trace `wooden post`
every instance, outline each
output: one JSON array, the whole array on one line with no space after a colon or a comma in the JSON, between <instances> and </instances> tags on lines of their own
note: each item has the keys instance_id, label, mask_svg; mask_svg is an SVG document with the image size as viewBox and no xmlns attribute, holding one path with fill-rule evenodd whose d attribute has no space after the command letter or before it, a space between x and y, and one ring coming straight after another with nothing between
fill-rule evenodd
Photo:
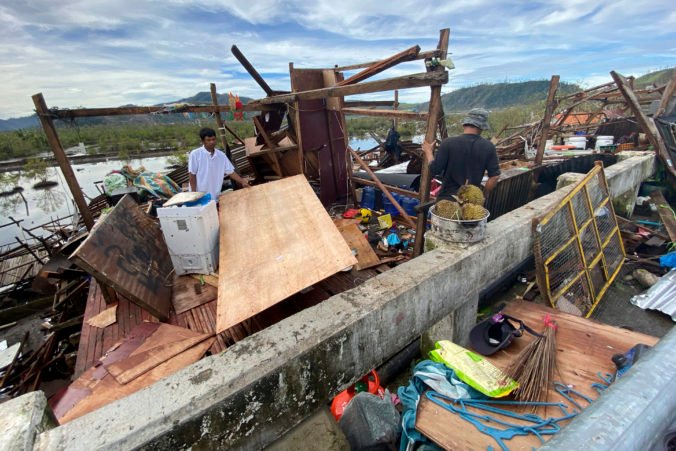
<instances>
[{"instance_id":1,"label":"wooden post","mask_svg":"<svg viewBox=\"0 0 676 451\"><path fill-rule=\"evenodd\" d=\"M676 89L676 69L673 69L671 78L665 87L657 111L653 117L658 117L663 114L668 104Z\"/></svg>"},{"instance_id":2,"label":"wooden post","mask_svg":"<svg viewBox=\"0 0 676 451\"><path fill-rule=\"evenodd\" d=\"M94 222L92 215L88 208L84 197L71 166L66 156L63 148L61 144L55 127L44 99L41 92L32 96L38 117L40 121L56 160L60 167L74 200L83 219L84 223L88 230L92 229Z\"/></svg>"},{"instance_id":3,"label":"wooden post","mask_svg":"<svg viewBox=\"0 0 676 451\"><path fill-rule=\"evenodd\" d=\"M229 160L232 160L231 152L226 138L225 132L224 123L221 116L219 111L215 111L215 117L218 129L218 132L221 138L223 147L226 154ZM211 83L210 86L211 96L213 105L217 107L219 106L218 101L217 92L215 83Z\"/></svg>"},{"instance_id":4,"label":"wooden post","mask_svg":"<svg viewBox=\"0 0 676 451\"><path fill-rule=\"evenodd\" d=\"M292 106L290 103L289 107L292 111L289 112L289 118L292 118L292 123L298 149L298 162L300 174L305 174L305 167L304 148L302 142L300 119L299 102L295 101ZM293 62L289 62L289 72L292 85L291 88L292 92L296 91L293 85L293 76L294 66Z\"/></svg>"},{"instance_id":5,"label":"wooden post","mask_svg":"<svg viewBox=\"0 0 676 451\"><path fill-rule=\"evenodd\" d=\"M546 107L543 119L540 138L537 147L537 151L535 159L535 165L538 166L542 164L548 133L551 124L551 120L555 106L555 96L558 89L560 77L559 75L553 75L551 79L546 103Z\"/></svg>"},{"instance_id":6,"label":"wooden post","mask_svg":"<svg viewBox=\"0 0 676 451\"><path fill-rule=\"evenodd\" d=\"M396 111L397 111L399 106L398 97L398 90L395 90L394 93L394 97L393 110ZM398 125L398 121L396 115L393 120L393 127L396 129Z\"/></svg>"},{"instance_id":7,"label":"wooden post","mask_svg":"<svg viewBox=\"0 0 676 451\"><path fill-rule=\"evenodd\" d=\"M368 166L359 156L353 149L349 148L348 149L350 153L364 170L371 178L375 182L378 187L386 196L399 212L404 219L412 228L416 225L411 218L406 212L396 199L392 196L390 192L385 186L371 170Z\"/></svg>"},{"instance_id":8,"label":"wooden post","mask_svg":"<svg viewBox=\"0 0 676 451\"><path fill-rule=\"evenodd\" d=\"M236 58L258 84L265 92L269 96L275 95L274 92L270 87L256 70L253 66L237 47L236 45L231 46L231 51Z\"/></svg>"},{"instance_id":9,"label":"wooden post","mask_svg":"<svg viewBox=\"0 0 676 451\"><path fill-rule=\"evenodd\" d=\"M435 85L431 87L431 93L429 105L427 127L426 133L424 138L426 142L434 142L441 109L441 85ZM430 179L429 162L423 153L422 160L423 158L421 173L420 186L419 190L420 196L420 204L424 204L429 201ZM418 256L423 252L424 239L427 217L422 211L417 217L416 235L414 249L414 256ZM449 37L450 33L450 29L441 29L438 47L440 60L446 59L447 55ZM443 65L430 70L445 72Z\"/></svg>"},{"instance_id":10,"label":"wooden post","mask_svg":"<svg viewBox=\"0 0 676 451\"><path fill-rule=\"evenodd\" d=\"M651 119L646 116L641 109L640 104L632 88L627 84L627 80L621 75L614 71L609 72L616 83L618 88L625 98L635 117L659 156L664 161L666 169L670 172L672 176L676 176L676 169L667 149L661 139L658 131L654 123Z\"/></svg>"}]
</instances>

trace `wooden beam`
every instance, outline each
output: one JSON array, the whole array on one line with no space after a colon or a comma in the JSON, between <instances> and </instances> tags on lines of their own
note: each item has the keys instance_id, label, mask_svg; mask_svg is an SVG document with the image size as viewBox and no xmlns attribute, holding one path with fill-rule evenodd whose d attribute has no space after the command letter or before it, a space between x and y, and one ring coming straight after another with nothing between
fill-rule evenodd
<instances>
[{"instance_id":1,"label":"wooden beam","mask_svg":"<svg viewBox=\"0 0 676 451\"><path fill-rule=\"evenodd\" d=\"M659 117L664 113L667 106L671 98L676 90L676 69L673 69L671 78L667 84L662 94L661 100L656 113L655 113L654 117Z\"/></svg>"},{"instance_id":2,"label":"wooden beam","mask_svg":"<svg viewBox=\"0 0 676 451\"><path fill-rule=\"evenodd\" d=\"M394 92L394 102L393 109L398 111L399 107L398 95L399 91L397 90L396 90ZM398 121L396 117L394 118L393 119L393 126L396 130L398 123Z\"/></svg>"},{"instance_id":3,"label":"wooden beam","mask_svg":"<svg viewBox=\"0 0 676 451\"><path fill-rule=\"evenodd\" d=\"M369 67L379 63L384 60L376 60L376 61L354 64L355 65L335 66L333 69L340 72L345 71L360 69ZM412 60L430 59L428 58L439 57L440 54L438 48L437 50L425 51L419 52L417 56Z\"/></svg>"},{"instance_id":4,"label":"wooden beam","mask_svg":"<svg viewBox=\"0 0 676 451\"><path fill-rule=\"evenodd\" d=\"M612 70L610 73L626 100L638 122L656 151L663 161L667 170L674 176L676 176L676 169L667 149L666 148L652 119L647 117L642 111L638 100L633 90L628 84L626 78Z\"/></svg>"},{"instance_id":5,"label":"wooden beam","mask_svg":"<svg viewBox=\"0 0 676 451\"><path fill-rule=\"evenodd\" d=\"M230 149L226 137L225 132L224 123L221 116L218 110L215 114L215 118L220 136L222 141L222 144L227 155L228 159L232 160ZM215 83L210 83L210 89L212 102L215 107L218 107L218 99L216 87Z\"/></svg>"},{"instance_id":6,"label":"wooden beam","mask_svg":"<svg viewBox=\"0 0 676 451\"><path fill-rule=\"evenodd\" d=\"M676 218L673 210L660 191L654 191L649 195L654 202L659 216L662 222L671 242L676 242Z\"/></svg>"},{"instance_id":7,"label":"wooden beam","mask_svg":"<svg viewBox=\"0 0 676 451\"><path fill-rule=\"evenodd\" d=\"M559 75L552 75L550 82L549 89L546 103L546 107L543 119L540 137L537 147L537 151L534 164L538 166L542 164L547 137L550 128L552 116L556 105L555 95L558 89L560 77Z\"/></svg>"},{"instance_id":8,"label":"wooden beam","mask_svg":"<svg viewBox=\"0 0 676 451\"><path fill-rule=\"evenodd\" d=\"M419 193L412 191L385 184L381 182L383 186L385 186L389 191L393 192L410 197L418 198ZM353 181L357 184L371 186L375 187L379 187L377 183L373 181L361 178L353 175Z\"/></svg>"},{"instance_id":9,"label":"wooden beam","mask_svg":"<svg viewBox=\"0 0 676 451\"><path fill-rule=\"evenodd\" d=\"M289 105L290 112L288 118L290 121L290 125L293 126L293 130L299 150L298 155L299 174L305 174L305 150L303 146L300 121L300 110L298 101L293 102L293 106ZM293 83L292 73L293 75L294 65L291 61L289 64L289 73ZM292 92L296 90L292 87Z\"/></svg>"},{"instance_id":10,"label":"wooden beam","mask_svg":"<svg viewBox=\"0 0 676 451\"><path fill-rule=\"evenodd\" d=\"M352 115L371 116L393 118L398 119L411 120L426 121L428 116L427 112L417 112L398 110L367 109L363 108L343 108L343 113Z\"/></svg>"},{"instance_id":11,"label":"wooden beam","mask_svg":"<svg viewBox=\"0 0 676 451\"><path fill-rule=\"evenodd\" d=\"M372 101L356 100L351 101L344 101L344 107L349 108L355 108L376 107L393 107L394 105L392 101Z\"/></svg>"},{"instance_id":12,"label":"wooden beam","mask_svg":"<svg viewBox=\"0 0 676 451\"><path fill-rule=\"evenodd\" d=\"M256 70L253 66L243 54L237 47L236 45L231 46L231 51L233 54L251 76L265 92L267 96L272 96L276 94L275 93Z\"/></svg>"},{"instance_id":13,"label":"wooden beam","mask_svg":"<svg viewBox=\"0 0 676 451\"><path fill-rule=\"evenodd\" d=\"M84 223L88 230L91 230L94 224L94 220L92 215L87 206L84 196L75 176L72 168L66 156L55 127L50 113L43 96L41 92L32 96L36 111L46 136L48 142L54 154L56 160L63 174L72 196L77 206Z\"/></svg>"},{"instance_id":14,"label":"wooden beam","mask_svg":"<svg viewBox=\"0 0 676 451\"><path fill-rule=\"evenodd\" d=\"M427 126L425 137L426 142L434 142L436 137L437 123L440 116L441 108L441 86L437 85L431 87ZM423 152L423 162L421 172L420 189L420 204L424 204L429 201L430 181L429 161ZM418 256L423 253L424 237L424 233L426 229L426 215L422 213L417 216L416 235L414 249L414 256ZM446 59L447 55L449 37L450 33L450 29L441 29L440 34L438 48L440 59ZM430 74L445 74L446 78L449 76L442 65L432 69L428 68Z\"/></svg>"},{"instance_id":15,"label":"wooden beam","mask_svg":"<svg viewBox=\"0 0 676 451\"><path fill-rule=\"evenodd\" d=\"M337 86L344 86L354 84L360 82L402 62L414 60L420 52L420 47L416 45L409 48L390 57L380 61L356 74L344 80L337 83Z\"/></svg>"},{"instance_id":16,"label":"wooden beam","mask_svg":"<svg viewBox=\"0 0 676 451\"><path fill-rule=\"evenodd\" d=\"M413 74L397 77L368 82L364 82L352 85L331 87L298 92L294 92L289 94L269 97L256 100L247 104L255 109L258 105L267 105L277 103L291 103L301 100L323 99L330 97L341 97L351 95L361 94L426 86L439 86L448 82L448 73L445 71Z\"/></svg>"},{"instance_id":17,"label":"wooden beam","mask_svg":"<svg viewBox=\"0 0 676 451\"><path fill-rule=\"evenodd\" d=\"M114 116L127 115L158 114L178 114L186 112L201 113L212 113L233 111L229 105L182 105L174 108L170 106L126 107L98 108L62 109L53 109L48 112L50 117L54 119L71 119L85 117ZM259 105L254 108L246 104L239 111L266 111L276 109L269 106Z\"/></svg>"},{"instance_id":18,"label":"wooden beam","mask_svg":"<svg viewBox=\"0 0 676 451\"><path fill-rule=\"evenodd\" d=\"M348 147L349 152L353 157L372 179L393 205L398 210L400 214L404 219L411 227L416 226L414 222L399 203L392 195L389 190L378 178L371 170L369 167L360 157L354 150Z\"/></svg>"},{"instance_id":19,"label":"wooden beam","mask_svg":"<svg viewBox=\"0 0 676 451\"><path fill-rule=\"evenodd\" d=\"M264 141L268 148L272 150L276 150L278 146L269 136L266 131L258 116L255 116L253 120L255 127L260 135L262 136ZM278 176L283 177L283 174L280 162L276 152L271 153L267 154L270 159L272 163L273 169Z\"/></svg>"}]
</instances>

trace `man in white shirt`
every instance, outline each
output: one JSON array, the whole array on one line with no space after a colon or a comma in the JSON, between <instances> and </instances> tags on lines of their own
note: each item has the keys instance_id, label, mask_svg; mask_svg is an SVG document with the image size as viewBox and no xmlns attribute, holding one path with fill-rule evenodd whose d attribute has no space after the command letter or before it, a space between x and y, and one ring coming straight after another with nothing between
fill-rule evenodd
<instances>
[{"instance_id":1,"label":"man in white shirt","mask_svg":"<svg viewBox=\"0 0 676 451\"><path fill-rule=\"evenodd\" d=\"M233 180L241 186L245 188L249 187L249 180L242 177L237 174L233 165L224 153L220 150L216 148L216 134L213 129L206 127L201 129L199 133L203 146L196 149L190 152L188 166L190 187L190 191L198 191L211 193L211 198L217 201L223 184L224 177L227 175Z\"/></svg>"}]
</instances>

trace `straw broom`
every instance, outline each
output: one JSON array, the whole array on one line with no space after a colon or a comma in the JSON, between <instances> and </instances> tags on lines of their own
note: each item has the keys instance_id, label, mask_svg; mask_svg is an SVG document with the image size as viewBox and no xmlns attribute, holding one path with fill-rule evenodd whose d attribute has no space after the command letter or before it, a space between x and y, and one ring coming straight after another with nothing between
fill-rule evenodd
<instances>
[{"instance_id":1,"label":"straw broom","mask_svg":"<svg viewBox=\"0 0 676 451\"><path fill-rule=\"evenodd\" d=\"M555 322L548 313L544 319L545 331L528 344L520 353L507 371L510 376L519 382L519 387L514 393L515 399L519 401L533 402L546 401L547 392L556 366L556 331L557 327Z\"/></svg>"}]
</instances>

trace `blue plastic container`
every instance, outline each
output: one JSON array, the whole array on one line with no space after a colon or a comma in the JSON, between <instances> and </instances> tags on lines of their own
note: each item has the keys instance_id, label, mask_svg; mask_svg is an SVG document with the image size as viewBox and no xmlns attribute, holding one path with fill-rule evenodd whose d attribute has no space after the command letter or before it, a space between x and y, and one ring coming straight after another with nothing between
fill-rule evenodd
<instances>
[{"instance_id":1,"label":"blue plastic container","mask_svg":"<svg viewBox=\"0 0 676 451\"><path fill-rule=\"evenodd\" d=\"M417 215L417 211L416 213L415 208L419 203L418 199L406 196L402 196L401 201L402 206L406 212L406 213L410 215L415 216Z\"/></svg>"},{"instance_id":2,"label":"blue plastic container","mask_svg":"<svg viewBox=\"0 0 676 451\"><path fill-rule=\"evenodd\" d=\"M387 196L383 195L383 210L384 208L386 214L390 213L392 217L396 216L400 213L399 212L392 202L391 203ZM395 200L401 204L401 202L400 198L401 196L395 193L391 193Z\"/></svg>"},{"instance_id":3,"label":"blue plastic container","mask_svg":"<svg viewBox=\"0 0 676 451\"><path fill-rule=\"evenodd\" d=\"M375 188L367 186L363 188L362 194L361 207L370 209L375 211Z\"/></svg>"}]
</instances>

